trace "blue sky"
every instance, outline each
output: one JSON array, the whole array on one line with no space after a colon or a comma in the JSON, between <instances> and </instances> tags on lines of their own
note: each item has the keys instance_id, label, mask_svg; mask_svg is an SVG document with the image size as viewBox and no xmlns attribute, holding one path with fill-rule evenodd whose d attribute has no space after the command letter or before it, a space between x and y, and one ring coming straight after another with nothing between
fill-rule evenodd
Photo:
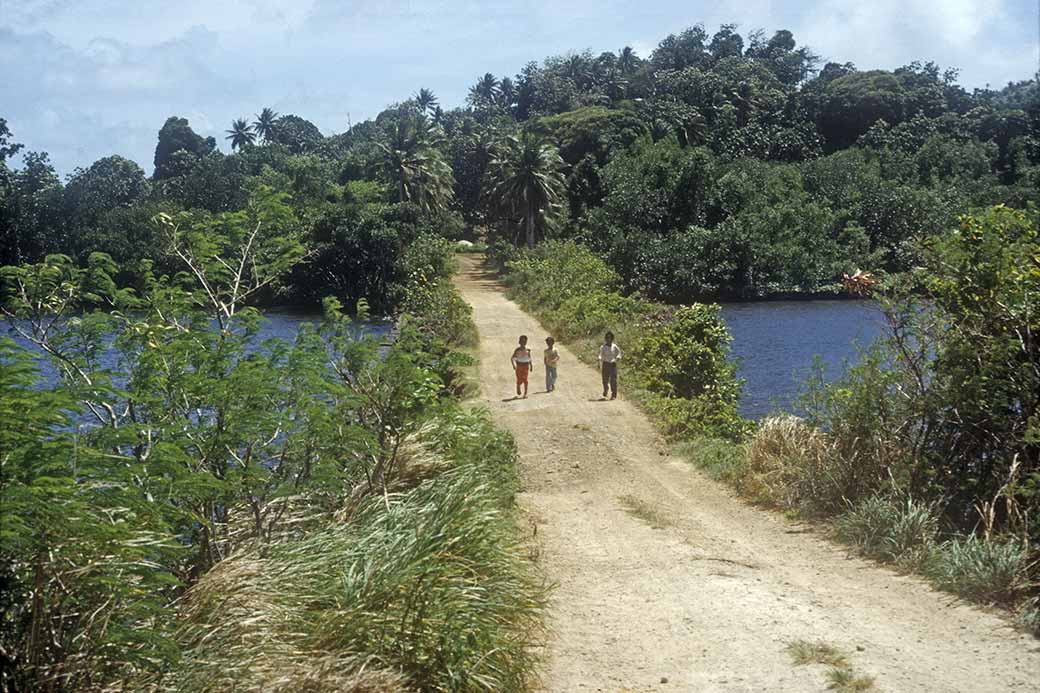
<instances>
[{"instance_id":1,"label":"blue sky","mask_svg":"<svg viewBox=\"0 0 1040 693\"><path fill-rule=\"evenodd\" d=\"M27 149L48 151L59 172L68 173L103 156L119 154L137 161L150 174L157 131L169 115L186 116L197 133L216 136L225 150L224 132L233 118L250 116L265 106L306 117L328 134L345 130L349 123L372 117L388 104L408 97L420 87L432 88L446 108L463 103L468 86L485 72L513 76L526 62L574 50L616 50L630 44L645 58L662 37L701 21L711 33L723 22L737 22L740 31L787 29L826 60L853 61L860 69L897 67L916 59L961 68L961 82L969 88L1033 77L1038 67L1038 0L823 0L812 2L749 0L643 2L606 0L521 0L513 3L454 0L252 0L0 0L0 61L3 99L0 114Z\"/></svg>"}]
</instances>

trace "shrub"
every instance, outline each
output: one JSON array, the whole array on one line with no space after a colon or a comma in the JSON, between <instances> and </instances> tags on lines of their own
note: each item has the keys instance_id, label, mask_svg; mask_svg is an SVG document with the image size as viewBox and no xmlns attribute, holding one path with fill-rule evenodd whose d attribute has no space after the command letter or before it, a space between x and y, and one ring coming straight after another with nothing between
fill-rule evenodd
<instances>
[{"instance_id":1,"label":"shrub","mask_svg":"<svg viewBox=\"0 0 1040 693\"><path fill-rule=\"evenodd\" d=\"M705 396L720 403L735 402L739 394L739 385L735 377L735 368L727 359L730 336L718 305L695 304L665 311L641 322L641 337L634 346L632 359L639 362L640 384L647 389L666 396L688 399Z\"/></svg>"},{"instance_id":2,"label":"shrub","mask_svg":"<svg viewBox=\"0 0 1040 693\"><path fill-rule=\"evenodd\" d=\"M596 292L614 292L622 285L619 275L590 250L574 242L553 240L544 243L508 264L509 282L523 302L538 309L556 309L567 299Z\"/></svg>"},{"instance_id":3,"label":"shrub","mask_svg":"<svg viewBox=\"0 0 1040 693\"><path fill-rule=\"evenodd\" d=\"M862 553L870 557L899 563L910 568L917 568L927 559L934 545L938 527L938 515L934 506L909 498L902 500L889 496L874 496L856 505L836 520L835 529L838 537L854 546Z\"/></svg>"},{"instance_id":4,"label":"shrub","mask_svg":"<svg viewBox=\"0 0 1040 693\"><path fill-rule=\"evenodd\" d=\"M1013 604L1029 586L1028 572L1029 558L1027 547L1020 541L991 540L973 535L949 540L940 545L929 557L924 567L925 574L941 588L972 599L1007 605Z\"/></svg>"},{"instance_id":5,"label":"shrub","mask_svg":"<svg viewBox=\"0 0 1040 693\"><path fill-rule=\"evenodd\" d=\"M812 514L820 512L822 507L828 507L842 502L840 490L833 487L831 471L828 467L830 449L825 437L815 428L794 416L770 417L762 421L747 446L747 463L744 476L737 482L738 490L755 501L787 509L795 509Z\"/></svg>"},{"instance_id":6,"label":"shrub","mask_svg":"<svg viewBox=\"0 0 1040 693\"><path fill-rule=\"evenodd\" d=\"M735 445L731 440L704 436L695 436L679 445L678 453L709 474L712 478L729 483L733 483L745 474L746 456L744 448L739 445Z\"/></svg>"},{"instance_id":7,"label":"shrub","mask_svg":"<svg viewBox=\"0 0 1040 693\"><path fill-rule=\"evenodd\" d=\"M614 292L594 291L574 296L564 301L557 309L546 311L545 320L561 338L582 338L603 335L607 330L616 330L618 325L631 323L647 311L649 305L635 297L626 297Z\"/></svg>"},{"instance_id":8,"label":"shrub","mask_svg":"<svg viewBox=\"0 0 1040 693\"><path fill-rule=\"evenodd\" d=\"M357 677L377 691L379 680L413 690L524 690L530 681L537 661L532 647L540 640L544 590L530 570L511 507L516 487L515 447L509 435L494 428L486 411L455 410L440 414L418 433L414 443L441 460L432 466L441 471L403 492L371 495L340 521L298 540L274 546L264 555L251 552L230 558L189 593L185 601L182 636L187 656L166 685L180 689L213 691L236 687L264 689L308 662L321 663L334 654L339 662L317 691L340 690L342 678Z\"/></svg>"}]
</instances>

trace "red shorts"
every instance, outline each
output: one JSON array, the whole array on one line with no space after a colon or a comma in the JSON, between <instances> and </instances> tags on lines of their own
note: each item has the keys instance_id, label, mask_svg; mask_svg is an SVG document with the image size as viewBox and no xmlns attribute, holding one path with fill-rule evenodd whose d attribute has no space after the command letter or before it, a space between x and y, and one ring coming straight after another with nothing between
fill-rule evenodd
<instances>
[{"instance_id":1,"label":"red shorts","mask_svg":"<svg viewBox=\"0 0 1040 693\"><path fill-rule=\"evenodd\" d=\"M524 363L517 363L515 368L516 380L517 385L524 384L528 384L528 376L530 368L530 364Z\"/></svg>"}]
</instances>

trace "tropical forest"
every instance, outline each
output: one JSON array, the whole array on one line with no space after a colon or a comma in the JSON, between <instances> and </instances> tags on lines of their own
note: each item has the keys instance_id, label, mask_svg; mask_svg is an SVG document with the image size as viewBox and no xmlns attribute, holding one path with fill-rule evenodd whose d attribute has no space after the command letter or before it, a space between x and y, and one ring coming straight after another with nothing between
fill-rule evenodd
<instances>
[{"instance_id":1,"label":"tropical forest","mask_svg":"<svg viewBox=\"0 0 1040 693\"><path fill-rule=\"evenodd\" d=\"M111 155L62 175L8 117L0 128L0 691L461 691L614 690L1025 690L1036 685L1040 628L1040 75L1012 75L1002 88L963 88L957 68L918 61L891 70L823 60L789 31L692 24L645 52L575 50L526 63L514 74L451 75L469 88L465 103L446 103L422 83L373 117L325 134L301 113L243 101L219 141L176 111L158 123L152 162ZM872 334L838 367L816 360L779 401L748 409L752 355L791 382L776 330L790 322L807 360L819 349L796 317L824 333L837 329L816 307ZM621 401L598 400L604 333L620 346ZM531 398L507 363L521 333L532 342ZM561 346L559 391L541 385L545 336ZM732 320L760 309L754 344Z\"/></svg>"}]
</instances>

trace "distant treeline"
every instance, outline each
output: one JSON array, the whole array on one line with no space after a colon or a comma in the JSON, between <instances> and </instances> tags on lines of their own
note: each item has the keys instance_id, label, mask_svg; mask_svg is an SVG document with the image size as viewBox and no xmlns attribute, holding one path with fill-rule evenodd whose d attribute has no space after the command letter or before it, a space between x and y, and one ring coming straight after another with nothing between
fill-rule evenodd
<instances>
[{"instance_id":1,"label":"distant treeline","mask_svg":"<svg viewBox=\"0 0 1040 693\"><path fill-rule=\"evenodd\" d=\"M916 263L919 240L955 226L959 214L998 203L1018 208L1040 201L1040 98L1036 79L970 92L957 84L956 70L916 62L890 72L821 61L786 30L742 36L727 24L711 35L699 25L667 37L645 58L626 47L615 53L577 52L529 63L515 77L481 76L471 88L465 107L445 110L428 88L338 135L325 136L309 120L264 109L253 117L236 119L227 132L234 154L219 153L215 139L195 134L186 119L171 116L159 131L152 176L121 156L105 157L61 181L44 152L27 152L18 170L3 162L21 149L0 119L0 264L17 264L59 252L82 258L93 249L107 252L124 267L148 257L162 265L165 247L150 221L158 212L239 210L259 183L291 194L298 228L311 251L307 268L295 274L272 300L311 301L329 291L346 300L366 295L377 308L394 304L384 289L399 278L402 249L425 229L454 239L470 232L511 244L559 236L586 242L618 269L628 287L667 301L713 296L753 297L780 292L814 292L833 288L842 273L859 269L901 271Z\"/></svg>"}]
</instances>

